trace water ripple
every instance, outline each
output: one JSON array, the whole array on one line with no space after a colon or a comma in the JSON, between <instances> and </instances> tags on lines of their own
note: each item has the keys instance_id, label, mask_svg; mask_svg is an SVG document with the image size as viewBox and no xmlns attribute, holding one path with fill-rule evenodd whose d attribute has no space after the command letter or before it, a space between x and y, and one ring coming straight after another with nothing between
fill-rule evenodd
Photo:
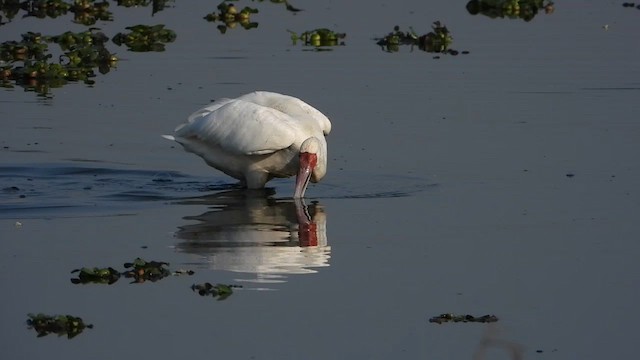
<instances>
[{"instance_id":1,"label":"water ripple","mask_svg":"<svg viewBox=\"0 0 640 360\"><path fill-rule=\"evenodd\" d=\"M219 181L212 181L212 177L200 177L188 175L173 171L144 170L98 166L83 166L64 164L31 164L27 165L0 166L0 218L66 217L81 214L85 216L96 215L134 213L142 208L170 203L177 204L201 204L209 195L240 188L234 183L225 182L227 178L221 176ZM314 185L308 195L313 199L346 199L398 197L409 196L438 184L430 184L423 179L410 177L361 174L353 172L348 174L342 173L342 177L334 183L327 181ZM273 186L260 196L272 198L289 198L293 189L293 182L289 179L278 179L269 184Z\"/></svg>"}]
</instances>

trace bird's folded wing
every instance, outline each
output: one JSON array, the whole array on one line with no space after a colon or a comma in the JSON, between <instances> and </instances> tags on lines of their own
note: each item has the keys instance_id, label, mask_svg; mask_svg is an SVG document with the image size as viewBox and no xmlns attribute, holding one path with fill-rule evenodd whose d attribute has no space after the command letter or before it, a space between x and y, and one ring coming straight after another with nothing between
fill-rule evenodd
<instances>
[{"instance_id":1,"label":"bird's folded wing","mask_svg":"<svg viewBox=\"0 0 640 360\"><path fill-rule=\"evenodd\" d=\"M230 102L234 101L234 99L226 98L221 98L216 100L210 104L198 110L193 113L188 117L187 122L190 123L197 119L202 117L216 110L222 106L227 104Z\"/></svg>"},{"instance_id":2,"label":"bird's folded wing","mask_svg":"<svg viewBox=\"0 0 640 360\"><path fill-rule=\"evenodd\" d=\"M299 99L288 95L264 91L256 91L251 93L240 96L238 100L248 101L260 105L275 109L289 115L298 120L304 119L314 121L319 128L323 131L324 135L328 135L331 130L331 122L326 116L314 107Z\"/></svg>"},{"instance_id":3,"label":"bird's folded wing","mask_svg":"<svg viewBox=\"0 0 640 360\"><path fill-rule=\"evenodd\" d=\"M199 140L221 148L232 153L251 155L259 155L272 153L290 146L296 141L297 129L297 122L288 115L274 109L243 101L233 100L216 107L211 111L203 109L191 115L188 122L178 127L175 133L176 139L185 138L183 139L195 138ZM214 102L210 107L216 106Z\"/></svg>"}]
</instances>

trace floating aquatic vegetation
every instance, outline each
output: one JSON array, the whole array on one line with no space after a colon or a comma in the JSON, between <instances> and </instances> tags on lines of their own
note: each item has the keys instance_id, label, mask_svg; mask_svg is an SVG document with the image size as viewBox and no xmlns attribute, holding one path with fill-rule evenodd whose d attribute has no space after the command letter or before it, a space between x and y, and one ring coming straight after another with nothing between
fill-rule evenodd
<instances>
[{"instance_id":1,"label":"floating aquatic vegetation","mask_svg":"<svg viewBox=\"0 0 640 360\"><path fill-rule=\"evenodd\" d=\"M345 44L342 40L346 37L346 33L339 33L326 28L318 28L318 29L306 31L298 35L294 32L290 30L286 30L291 34L293 45L296 45L298 41L301 41L304 46L313 46L317 50L330 50L323 47L344 46Z\"/></svg>"},{"instance_id":2,"label":"floating aquatic vegetation","mask_svg":"<svg viewBox=\"0 0 640 360\"><path fill-rule=\"evenodd\" d=\"M65 15L70 11L72 4L61 0L56 0L36 1L33 0L29 1L10 1L2 2L0 6L6 17L10 20L21 10L25 11L27 13L22 17L51 18L56 18Z\"/></svg>"},{"instance_id":3,"label":"floating aquatic vegetation","mask_svg":"<svg viewBox=\"0 0 640 360\"><path fill-rule=\"evenodd\" d=\"M28 314L27 324L30 329L34 329L38 334L38 337L42 337L53 333L62 336L66 335L70 339L83 332L85 328L93 328L93 325L89 324L85 324L81 318L70 315L63 315L49 316L41 313L39 314Z\"/></svg>"},{"instance_id":4,"label":"floating aquatic vegetation","mask_svg":"<svg viewBox=\"0 0 640 360\"><path fill-rule=\"evenodd\" d=\"M439 53L456 55L460 52L449 48L453 41L453 37L447 27L443 25L440 21L435 21L432 26L432 31L426 34L419 36L412 27L409 27L409 31L405 32L401 31L399 26L395 26L393 31L382 38L375 39L384 52L399 52L400 46L407 45L412 47L416 46L423 51L433 53ZM469 53L466 51L462 51L463 54Z\"/></svg>"},{"instance_id":5,"label":"floating aquatic vegetation","mask_svg":"<svg viewBox=\"0 0 640 360\"><path fill-rule=\"evenodd\" d=\"M553 13L555 9L553 2L548 0L472 0L467 3L466 8L469 13L473 15L481 14L491 18L499 18L522 19L526 21L531 21L541 9L547 14Z\"/></svg>"},{"instance_id":6,"label":"floating aquatic vegetation","mask_svg":"<svg viewBox=\"0 0 640 360\"><path fill-rule=\"evenodd\" d=\"M233 288L242 288L238 285L229 285L221 284L213 285L207 282L203 284L193 284L191 287L192 291L197 291L199 295L204 296L211 296L216 299L220 301L225 299L233 294Z\"/></svg>"},{"instance_id":7,"label":"floating aquatic vegetation","mask_svg":"<svg viewBox=\"0 0 640 360\"><path fill-rule=\"evenodd\" d=\"M26 1L12 1L0 2L0 9L10 21L21 9L27 13L22 17L51 18L56 18L71 13L74 15L74 22L86 25L94 25L98 20L107 21L113 21L112 13L108 9L110 4L106 1L82 0L75 0L71 2L67 2L62 0L30 0Z\"/></svg>"},{"instance_id":8,"label":"floating aquatic vegetation","mask_svg":"<svg viewBox=\"0 0 640 360\"><path fill-rule=\"evenodd\" d=\"M86 284L90 283L107 284L111 285L117 281L120 277L120 272L110 267L106 268L83 268L74 270L70 273L78 273L78 278L72 278L71 282L75 284Z\"/></svg>"},{"instance_id":9,"label":"floating aquatic vegetation","mask_svg":"<svg viewBox=\"0 0 640 360\"><path fill-rule=\"evenodd\" d=\"M128 278L133 278L135 283L142 283L146 281L150 281L154 282L171 275L171 273L168 267L169 263L164 262L152 261L148 262L140 258L136 258L133 263L125 263L123 267L130 269L121 274Z\"/></svg>"},{"instance_id":10,"label":"floating aquatic vegetation","mask_svg":"<svg viewBox=\"0 0 640 360\"><path fill-rule=\"evenodd\" d=\"M130 51L139 52L148 52L150 51L161 52L165 50L165 43L169 43L175 41L176 37L176 33L169 29L165 29L163 24L151 26L145 25L137 25L125 28L131 32L127 33L117 33L112 40L118 46L125 44Z\"/></svg>"},{"instance_id":11,"label":"floating aquatic vegetation","mask_svg":"<svg viewBox=\"0 0 640 360\"><path fill-rule=\"evenodd\" d=\"M208 14L203 18L210 22L219 22L224 23L217 26L218 30L223 34L226 33L227 29L234 29L238 24L246 30L259 27L257 22L251 22L250 18L251 14L259 13L258 9L245 6L242 10L238 11L234 4L224 0L217 7L217 11Z\"/></svg>"},{"instance_id":12,"label":"floating aquatic vegetation","mask_svg":"<svg viewBox=\"0 0 640 360\"><path fill-rule=\"evenodd\" d=\"M74 22L89 26L90 25L94 25L98 20L103 21L113 21L113 15L108 9L110 4L106 1L95 2L94 0L74 0L74 2L70 9L70 11L74 13Z\"/></svg>"},{"instance_id":13,"label":"floating aquatic vegetation","mask_svg":"<svg viewBox=\"0 0 640 360\"><path fill-rule=\"evenodd\" d=\"M117 5L122 6L127 8L132 7L146 7L152 4L152 15L158 12L163 10L168 7L167 3L175 1L173 0L117 0Z\"/></svg>"},{"instance_id":14,"label":"floating aquatic vegetation","mask_svg":"<svg viewBox=\"0 0 640 360\"><path fill-rule=\"evenodd\" d=\"M110 3L105 0L101 1L89 0L30 0L22 1L15 0L11 1L0 1L0 11L9 22L21 11L25 12L24 17L33 17L42 19L47 18L55 18L72 13L74 17L73 22L89 26L94 24L98 21L113 21L113 15L109 10ZM152 14L164 10L168 2L175 0L116 0L117 6L130 7L148 6L152 4ZM7 23L1 21L3 17L0 14L0 25Z\"/></svg>"},{"instance_id":15,"label":"floating aquatic vegetation","mask_svg":"<svg viewBox=\"0 0 640 360\"><path fill-rule=\"evenodd\" d=\"M109 38L95 28L86 31L77 33L67 32L57 36L44 36L39 33L30 32L23 34L21 41L7 41L0 44L0 87L12 88L14 84L23 87L27 91L33 91L43 96L48 95L50 88L60 87L70 82L82 81L88 85L94 85L95 69L104 75L117 65L117 57L106 49L104 44ZM48 47L50 43L57 43L63 51L56 62Z\"/></svg>"},{"instance_id":16,"label":"floating aquatic vegetation","mask_svg":"<svg viewBox=\"0 0 640 360\"><path fill-rule=\"evenodd\" d=\"M395 52L399 51L401 45L408 45L413 46L417 45L418 40L418 36L411 26L407 32L400 31L400 27L396 25L394 28L394 30L382 38L377 38L377 43L384 51L391 52Z\"/></svg>"},{"instance_id":17,"label":"floating aquatic vegetation","mask_svg":"<svg viewBox=\"0 0 640 360\"><path fill-rule=\"evenodd\" d=\"M120 272L111 267L102 268L92 267L94 268L85 267L71 271L73 274L78 273L77 278L69 279L73 284L113 284L122 276L135 279L132 283L141 283L148 280L154 282L171 275L177 276L182 275L193 275L195 271L181 269L171 272L168 268L169 264L165 262L152 261L148 262L140 258L136 258L133 262L124 264L125 270Z\"/></svg>"},{"instance_id":18,"label":"floating aquatic vegetation","mask_svg":"<svg viewBox=\"0 0 640 360\"><path fill-rule=\"evenodd\" d=\"M470 315L455 315L450 313L447 313L432 317L431 317L428 322L440 324L447 322L465 322L463 323L471 322L486 323L497 322L498 318L494 315L486 315L478 317Z\"/></svg>"},{"instance_id":19,"label":"floating aquatic vegetation","mask_svg":"<svg viewBox=\"0 0 640 360\"><path fill-rule=\"evenodd\" d=\"M419 37L418 40L418 45L421 50L429 52L438 52L443 53L447 52L448 48L452 42L453 39L448 29L437 20L432 26L433 31Z\"/></svg>"},{"instance_id":20,"label":"floating aquatic vegetation","mask_svg":"<svg viewBox=\"0 0 640 360\"><path fill-rule=\"evenodd\" d=\"M69 31L57 36L53 36L49 38L50 41L58 44L62 50L69 50L94 46L103 46L109 39L103 32L95 32L99 28L91 28L87 31L76 33Z\"/></svg>"}]
</instances>

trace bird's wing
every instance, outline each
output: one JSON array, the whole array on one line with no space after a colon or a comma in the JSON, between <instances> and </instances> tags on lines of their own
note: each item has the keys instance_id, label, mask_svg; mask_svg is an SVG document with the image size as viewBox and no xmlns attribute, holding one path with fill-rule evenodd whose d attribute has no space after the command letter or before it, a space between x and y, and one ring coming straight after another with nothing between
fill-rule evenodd
<instances>
[{"instance_id":1,"label":"bird's wing","mask_svg":"<svg viewBox=\"0 0 640 360\"><path fill-rule=\"evenodd\" d=\"M292 96L266 91L257 91L243 95L238 98L243 100L252 102L264 106L275 109L289 115L295 119L300 120L304 120L308 119L315 122L317 126L321 129L324 135L328 135L331 130L331 122L324 114L312 106L303 101L298 98Z\"/></svg>"},{"instance_id":2,"label":"bird's wing","mask_svg":"<svg viewBox=\"0 0 640 360\"><path fill-rule=\"evenodd\" d=\"M297 140L298 132L295 119L288 115L276 110L249 102L235 99L228 101L220 106L212 105L191 115L188 122L176 128L175 136L176 140L194 138L221 148L232 153L250 155L259 155L272 153L290 146Z\"/></svg>"},{"instance_id":3,"label":"bird's wing","mask_svg":"<svg viewBox=\"0 0 640 360\"><path fill-rule=\"evenodd\" d=\"M235 100L228 98L221 98L216 100L210 104L196 111L189 116L187 120L188 123L192 122L194 119L199 118L208 114L214 111L224 105Z\"/></svg>"}]
</instances>

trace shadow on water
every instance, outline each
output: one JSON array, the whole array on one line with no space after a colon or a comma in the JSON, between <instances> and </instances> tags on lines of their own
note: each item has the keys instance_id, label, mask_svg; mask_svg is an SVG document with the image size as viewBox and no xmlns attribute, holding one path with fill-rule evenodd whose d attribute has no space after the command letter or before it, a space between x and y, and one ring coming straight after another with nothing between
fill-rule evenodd
<instances>
[{"instance_id":1,"label":"shadow on water","mask_svg":"<svg viewBox=\"0 0 640 360\"><path fill-rule=\"evenodd\" d=\"M197 222L192 224L180 226L175 235L181 241L175 246L178 251L198 255L209 268L219 270L255 274L255 278L235 280L265 283L282 282L285 275L316 273L316 268L329 266L330 250L326 234L327 215L323 206L315 201L307 206L303 200L280 200L270 197L276 193L273 189L247 191L237 189L185 200L178 203L206 205L211 209L199 215L183 217L185 220Z\"/></svg>"}]
</instances>

